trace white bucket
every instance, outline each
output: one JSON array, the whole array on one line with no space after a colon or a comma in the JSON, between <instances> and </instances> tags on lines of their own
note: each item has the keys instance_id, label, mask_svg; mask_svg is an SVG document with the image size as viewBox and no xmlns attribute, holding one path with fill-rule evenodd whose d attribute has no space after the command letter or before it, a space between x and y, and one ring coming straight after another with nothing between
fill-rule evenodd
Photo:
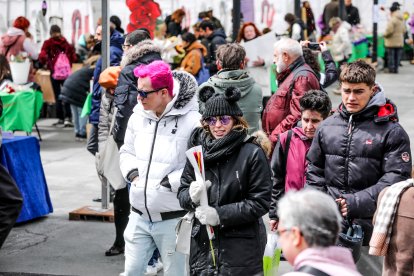
<instances>
[{"instance_id":1,"label":"white bucket","mask_svg":"<svg viewBox=\"0 0 414 276\"><path fill-rule=\"evenodd\" d=\"M24 84L28 82L28 78L30 69L30 60L26 58L24 62L10 62L10 66L11 74L13 79L13 83L20 84Z\"/></svg>"}]
</instances>

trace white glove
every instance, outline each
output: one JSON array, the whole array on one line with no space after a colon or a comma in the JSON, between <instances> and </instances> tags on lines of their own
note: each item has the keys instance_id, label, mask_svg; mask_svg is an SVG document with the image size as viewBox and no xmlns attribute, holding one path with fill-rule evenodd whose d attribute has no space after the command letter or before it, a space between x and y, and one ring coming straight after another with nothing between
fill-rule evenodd
<instances>
[{"instance_id":1,"label":"white glove","mask_svg":"<svg viewBox=\"0 0 414 276\"><path fill-rule=\"evenodd\" d=\"M189 189L189 193L190 197L193 202L193 203L198 205L200 202L201 196L203 192L204 185L202 183L195 181L193 181L190 185Z\"/></svg>"},{"instance_id":2,"label":"white glove","mask_svg":"<svg viewBox=\"0 0 414 276\"><path fill-rule=\"evenodd\" d=\"M189 193L190 197L194 204L200 204L200 200L203 195L204 192L207 192L205 191L203 183L197 182L198 181L193 181L190 185L189 189ZM207 189L209 186L210 188L211 183L208 179L205 183L206 190Z\"/></svg>"},{"instance_id":3,"label":"white glove","mask_svg":"<svg viewBox=\"0 0 414 276\"><path fill-rule=\"evenodd\" d=\"M201 206L196 208L195 217L199 220L201 224L206 225L215 226L219 224L220 222L219 216L215 208L208 206Z\"/></svg>"}]
</instances>

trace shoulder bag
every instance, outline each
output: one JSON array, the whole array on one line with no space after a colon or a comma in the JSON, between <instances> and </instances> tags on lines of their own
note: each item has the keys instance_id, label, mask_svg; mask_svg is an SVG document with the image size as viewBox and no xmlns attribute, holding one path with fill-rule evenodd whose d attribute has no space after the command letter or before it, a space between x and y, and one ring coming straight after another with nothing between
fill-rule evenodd
<instances>
[{"instance_id":1,"label":"shoulder bag","mask_svg":"<svg viewBox=\"0 0 414 276\"><path fill-rule=\"evenodd\" d=\"M115 118L118 109L114 106L114 112L113 117L110 128L108 137L105 143L105 147L99 151L96 155L97 161L97 168L98 174L106 178L112 187L116 190L118 190L126 187L126 181L123 177L120 168L120 164L119 151L116 143L111 133L114 126Z\"/></svg>"}]
</instances>

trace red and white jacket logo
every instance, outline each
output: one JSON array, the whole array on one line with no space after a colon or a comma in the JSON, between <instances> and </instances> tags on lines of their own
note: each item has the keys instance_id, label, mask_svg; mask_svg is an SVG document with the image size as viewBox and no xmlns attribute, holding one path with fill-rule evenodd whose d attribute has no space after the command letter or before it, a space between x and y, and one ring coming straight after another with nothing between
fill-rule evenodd
<instances>
[{"instance_id":1,"label":"red and white jacket logo","mask_svg":"<svg viewBox=\"0 0 414 276\"><path fill-rule=\"evenodd\" d=\"M409 162L410 160L410 154L407 152L403 152L401 156L403 161L405 162Z\"/></svg>"},{"instance_id":2,"label":"red and white jacket logo","mask_svg":"<svg viewBox=\"0 0 414 276\"><path fill-rule=\"evenodd\" d=\"M373 141L371 139L367 139L365 143L367 145L372 145Z\"/></svg>"}]
</instances>

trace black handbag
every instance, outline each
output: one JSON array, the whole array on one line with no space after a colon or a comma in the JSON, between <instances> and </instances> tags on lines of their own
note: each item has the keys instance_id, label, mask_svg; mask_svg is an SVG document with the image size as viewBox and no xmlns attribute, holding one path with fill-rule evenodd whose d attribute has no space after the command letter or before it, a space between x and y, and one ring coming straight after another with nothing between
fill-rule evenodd
<instances>
[{"instance_id":1,"label":"black handbag","mask_svg":"<svg viewBox=\"0 0 414 276\"><path fill-rule=\"evenodd\" d=\"M339 234L338 240L336 245L350 249L355 263L358 261L361 255L361 249L363 242L364 236L364 232L362 226L353 222L349 219L347 219L348 225L347 229L345 226L345 230Z\"/></svg>"}]
</instances>

